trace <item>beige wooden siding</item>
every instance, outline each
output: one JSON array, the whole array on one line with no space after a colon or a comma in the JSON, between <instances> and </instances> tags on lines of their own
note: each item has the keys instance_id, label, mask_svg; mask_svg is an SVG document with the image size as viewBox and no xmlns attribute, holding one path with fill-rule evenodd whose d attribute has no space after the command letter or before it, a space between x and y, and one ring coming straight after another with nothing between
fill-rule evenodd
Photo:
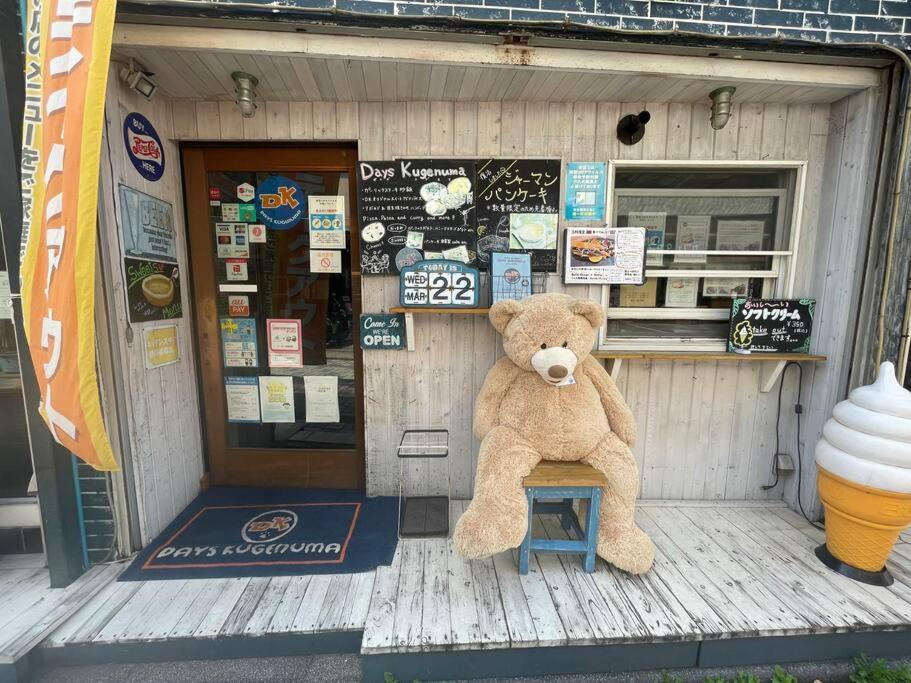
<instances>
[{"instance_id":1,"label":"beige wooden siding","mask_svg":"<svg viewBox=\"0 0 911 683\"><path fill-rule=\"evenodd\" d=\"M173 134L182 140L358 140L361 159L387 159L400 155L552 156L568 160L653 159L783 159L809 161L796 296L828 296L819 279L835 280L855 267L829 247L835 237L831 206L821 207L827 196L821 189L828 169L839 164L845 137L870 116L869 97L858 95L866 105L849 107L845 101L830 105L749 104L735 107L732 121L721 132L711 130L707 105L683 103L615 102L537 103L513 102L262 102L255 118L244 121L233 103L173 101ZM725 499L781 498L783 486L766 493L759 488L769 480L774 437L776 392L759 393L759 364L747 362L655 361L624 363L617 380L636 416L640 436L634 450L642 471L642 496L648 498ZM485 318L453 315L415 318L415 352L370 351L364 354L368 486L370 494L391 494L397 491L398 465L394 453L403 428L423 425L449 427L451 437L453 495L470 496L479 444L471 436L472 403L488 370L501 352L499 340ZM821 304L817 327L832 333L817 336L816 353L843 352L852 290L842 288ZM364 310L377 312L398 304L398 285L395 277L364 277ZM620 115L646 109L653 115L643 142L633 147L619 146L614 131ZM811 446L838 390L809 403L804 445ZM793 376L786 384L782 450L793 453ZM853 181L858 197L867 165L846 160L837 185L846 191ZM825 367L805 367L804 396L826 377L833 386L841 381ZM557 276L548 278L548 290L600 299L600 289L583 286L564 287ZM859 215L844 218L839 231L862 231ZM870 139L862 137L850 147L853 153Z\"/></svg>"},{"instance_id":2,"label":"beige wooden siding","mask_svg":"<svg viewBox=\"0 0 911 683\"><path fill-rule=\"evenodd\" d=\"M99 243L105 270L105 287L112 289L114 310L108 312L113 326L114 351L124 376L110 378L124 397L127 423L120 428L129 435L128 452L120 454L132 460L142 544L148 543L197 495L203 473L203 457L192 326L192 305L186 247L179 153L173 138L169 101L157 98L150 103L126 88L117 77L117 65L112 65L107 95L101 165L101 210ZM183 318L176 321L180 338L180 359L178 363L154 370L145 370L141 329L157 323L129 324L126 312L121 244L119 235L120 201L118 188L121 183L172 204L179 266L182 280ZM152 122L163 141L165 160L164 176L157 182L148 182L135 170L126 154L122 130L124 118L129 112L140 112Z\"/></svg>"}]
</instances>

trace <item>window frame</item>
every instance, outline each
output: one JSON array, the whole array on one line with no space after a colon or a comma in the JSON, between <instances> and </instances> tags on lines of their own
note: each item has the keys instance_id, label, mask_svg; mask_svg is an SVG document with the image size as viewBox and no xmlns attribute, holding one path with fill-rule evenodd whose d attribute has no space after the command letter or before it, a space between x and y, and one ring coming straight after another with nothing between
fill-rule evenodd
<instances>
[{"instance_id":1,"label":"window frame","mask_svg":"<svg viewBox=\"0 0 911 683\"><path fill-rule=\"evenodd\" d=\"M618 197L629 196L778 196L780 207L790 196L787 188L724 190L697 189L691 190L632 188L618 190L616 186L616 172L629 169L680 172L700 170L725 170L738 171L761 170L795 171L795 178L790 214L790 228L787 249L740 252L712 250L653 250L648 253L669 255L680 254L716 256L767 256L772 260L768 270L706 270L646 268L646 277L719 277L739 277L763 280L762 296L770 298L792 298L797 267L806 178L807 161L761 160L608 160L605 194L607 225L616 225ZM691 337L629 337L610 339L607 335L607 320L684 320L728 320L728 309L686 308L610 308L610 285L603 285L601 294L605 320L600 332L598 347L600 351L662 351L677 350L684 352L727 351L726 340ZM778 213L775 231L778 236L785 223L786 210Z\"/></svg>"}]
</instances>

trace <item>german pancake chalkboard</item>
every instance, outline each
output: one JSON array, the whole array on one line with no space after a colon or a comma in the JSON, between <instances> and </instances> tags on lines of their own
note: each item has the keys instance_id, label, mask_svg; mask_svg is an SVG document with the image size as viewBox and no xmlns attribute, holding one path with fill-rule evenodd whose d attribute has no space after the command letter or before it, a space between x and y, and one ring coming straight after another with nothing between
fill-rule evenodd
<instances>
[{"instance_id":1,"label":"german pancake chalkboard","mask_svg":"<svg viewBox=\"0 0 911 683\"><path fill-rule=\"evenodd\" d=\"M808 353L816 299L801 299L793 300L736 298L732 300L728 344L728 352L789 353Z\"/></svg>"},{"instance_id":2,"label":"german pancake chalkboard","mask_svg":"<svg viewBox=\"0 0 911 683\"><path fill-rule=\"evenodd\" d=\"M424 259L448 259L474 265L477 257L477 233L474 213L475 165L473 160L423 159L400 159L393 161L363 161L358 163L358 193L361 233L361 271L364 275L395 274L403 268Z\"/></svg>"},{"instance_id":3,"label":"german pancake chalkboard","mask_svg":"<svg viewBox=\"0 0 911 683\"><path fill-rule=\"evenodd\" d=\"M489 254L493 252L518 252L531 254L533 271L557 272L558 221L561 193L560 185L561 163L560 159L482 159L477 164L477 204L478 256L481 268L489 267Z\"/></svg>"}]
</instances>

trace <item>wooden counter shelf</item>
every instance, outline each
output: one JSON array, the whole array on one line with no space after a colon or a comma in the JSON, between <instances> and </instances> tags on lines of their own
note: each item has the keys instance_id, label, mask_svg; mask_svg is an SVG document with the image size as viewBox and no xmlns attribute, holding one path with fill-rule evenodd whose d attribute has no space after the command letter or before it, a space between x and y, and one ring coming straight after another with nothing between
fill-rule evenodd
<instances>
[{"instance_id":1,"label":"wooden counter shelf","mask_svg":"<svg viewBox=\"0 0 911 683\"><path fill-rule=\"evenodd\" d=\"M789 362L825 362L827 357L822 355L795 353L762 353L742 354L726 352L645 351L641 352L623 351L602 351L592 351L592 357L611 362L607 370L615 379L624 360L676 360L762 362L760 369L760 391L764 393L771 391Z\"/></svg>"},{"instance_id":2,"label":"wooden counter shelf","mask_svg":"<svg viewBox=\"0 0 911 683\"><path fill-rule=\"evenodd\" d=\"M417 314L450 314L487 315L490 309L488 308L434 307L407 307L397 306L388 308L390 313Z\"/></svg>"}]
</instances>

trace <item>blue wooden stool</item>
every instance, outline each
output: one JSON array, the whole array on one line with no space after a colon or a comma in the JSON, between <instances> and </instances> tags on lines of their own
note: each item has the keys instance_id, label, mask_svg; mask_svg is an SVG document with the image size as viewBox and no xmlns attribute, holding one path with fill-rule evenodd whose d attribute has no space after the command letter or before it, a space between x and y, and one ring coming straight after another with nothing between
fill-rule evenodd
<instances>
[{"instance_id":1,"label":"blue wooden stool","mask_svg":"<svg viewBox=\"0 0 911 683\"><path fill-rule=\"evenodd\" d=\"M593 573L595 565L601 489L607 482L603 474L583 463L543 461L523 480L528 504L528 528L519 553L519 574L528 574L530 552L579 553L584 554L584 572ZM555 514L560 516L562 527L576 537L575 539L543 539L533 537L532 531L534 514ZM581 528L572 502L577 499L587 502L585 529Z\"/></svg>"}]
</instances>

